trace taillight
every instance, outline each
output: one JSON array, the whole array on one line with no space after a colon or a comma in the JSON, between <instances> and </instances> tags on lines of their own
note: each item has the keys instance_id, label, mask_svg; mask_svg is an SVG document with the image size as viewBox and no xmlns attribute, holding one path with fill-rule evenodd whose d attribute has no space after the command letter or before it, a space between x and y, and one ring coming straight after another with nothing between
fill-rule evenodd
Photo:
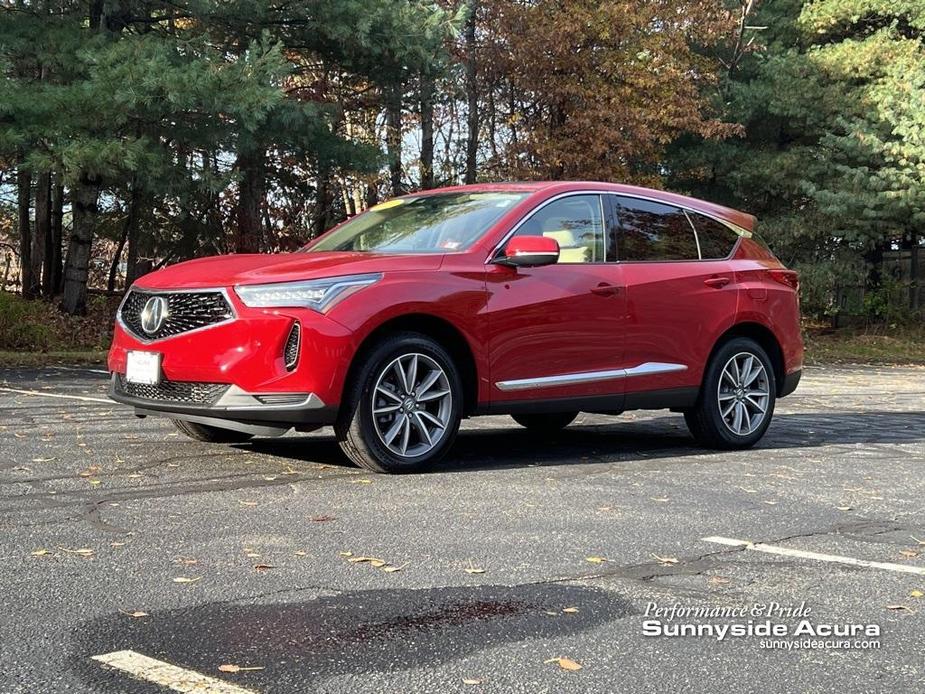
<instances>
[{"instance_id":1,"label":"taillight","mask_svg":"<svg viewBox=\"0 0 925 694\"><path fill-rule=\"evenodd\" d=\"M770 278L795 290L799 290L799 276L796 271L784 269L771 269L769 273Z\"/></svg>"}]
</instances>

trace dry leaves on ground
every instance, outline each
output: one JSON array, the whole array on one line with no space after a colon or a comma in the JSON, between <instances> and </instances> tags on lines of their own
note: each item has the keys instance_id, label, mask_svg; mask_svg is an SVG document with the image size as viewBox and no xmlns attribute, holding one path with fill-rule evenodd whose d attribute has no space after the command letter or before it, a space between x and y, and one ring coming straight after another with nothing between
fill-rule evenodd
<instances>
[{"instance_id":1,"label":"dry leaves on ground","mask_svg":"<svg viewBox=\"0 0 925 694\"><path fill-rule=\"evenodd\" d=\"M233 673L249 671L257 671L266 669L262 666L241 666L234 664L223 664L218 667L219 672Z\"/></svg>"},{"instance_id":2,"label":"dry leaves on ground","mask_svg":"<svg viewBox=\"0 0 925 694\"><path fill-rule=\"evenodd\" d=\"M172 579L174 583L187 584L194 583L200 581L202 578L202 576L197 576L195 577L176 577Z\"/></svg>"},{"instance_id":3,"label":"dry leaves on ground","mask_svg":"<svg viewBox=\"0 0 925 694\"><path fill-rule=\"evenodd\" d=\"M570 671L576 671L582 669L582 665L576 661L565 657L560 657L556 658L552 658L543 662L546 664L555 663L562 669Z\"/></svg>"}]
</instances>

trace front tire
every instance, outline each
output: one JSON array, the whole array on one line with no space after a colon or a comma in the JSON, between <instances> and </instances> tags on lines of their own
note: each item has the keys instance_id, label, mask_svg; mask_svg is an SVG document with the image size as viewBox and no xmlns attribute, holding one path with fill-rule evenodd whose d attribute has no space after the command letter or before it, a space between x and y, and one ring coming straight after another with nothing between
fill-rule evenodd
<instances>
[{"instance_id":1,"label":"front tire","mask_svg":"<svg viewBox=\"0 0 925 694\"><path fill-rule=\"evenodd\" d=\"M764 349L756 342L748 338L735 338L720 346L708 365L702 389L695 407L684 414L687 426L698 443L708 448L725 449L738 449L749 448L762 438L770 423L775 406L777 385L772 364Z\"/></svg>"},{"instance_id":2,"label":"front tire","mask_svg":"<svg viewBox=\"0 0 925 694\"><path fill-rule=\"evenodd\" d=\"M533 433L553 433L565 428L574 421L579 412L566 412L564 413L541 413L515 414L511 415L513 420Z\"/></svg>"},{"instance_id":3,"label":"front tire","mask_svg":"<svg viewBox=\"0 0 925 694\"><path fill-rule=\"evenodd\" d=\"M451 447L457 433L462 413L462 384L458 369L447 351L433 339L417 333L401 332L385 338L368 352L348 387L335 432L342 450L349 459L363 468L379 473L399 473L419 471L439 461Z\"/></svg>"},{"instance_id":4,"label":"front tire","mask_svg":"<svg viewBox=\"0 0 925 694\"><path fill-rule=\"evenodd\" d=\"M251 434L178 419L171 420L178 430L190 438L199 441L211 443L241 443L246 442L253 438Z\"/></svg>"}]
</instances>

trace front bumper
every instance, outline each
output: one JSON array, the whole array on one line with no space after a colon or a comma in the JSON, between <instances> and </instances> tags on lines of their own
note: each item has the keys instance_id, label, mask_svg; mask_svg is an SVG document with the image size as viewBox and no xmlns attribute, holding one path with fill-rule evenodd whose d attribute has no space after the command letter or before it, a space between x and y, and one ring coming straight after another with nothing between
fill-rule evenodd
<instances>
[{"instance_id":1,"label":"front bumper","mask_svg":"<svg viewBox=\"0 0 925 694\"><path fill-rule=\"evenodd\" d=\"M139 416L162 415L221 426L225 424L237 424L286 430L292 427L315 427L333 423L336 418L336 408L328 407L320 397L313 393L250 393L234 385L228 385L214 401L198 403L133 395L128 392L120 374L113 373L110 384L109 397L117 402L135 407Z\"/></svg>"}]
</instances>

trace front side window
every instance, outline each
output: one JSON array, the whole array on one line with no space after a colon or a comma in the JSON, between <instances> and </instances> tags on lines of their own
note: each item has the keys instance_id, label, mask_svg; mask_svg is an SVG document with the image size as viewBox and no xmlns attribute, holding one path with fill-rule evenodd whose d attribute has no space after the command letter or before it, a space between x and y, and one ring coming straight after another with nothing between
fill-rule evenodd
<instances>
[{"instance_id":1,"label":"front side window","mask_svg":"<svg viewBox=\"0 0 925 694\"><path fill-rule=\"evenodd\" d=\"M377 206L349 221L303 250L310 252L323 251L376 252L383 253L411 253L450 252L467 249L510 209L526 197L526 193L487 192L483 193L451 193L394 199Z\"/></svg>"},{"instance_id":2,"label":"front side window","mask_svg":"<svg viewBox=\"0 0 925 694\"><path fill-rule=\"evenodd\" d=\"M621 261L656 261L695 260L699 259L697 244L693 229L683 210L674 206L638 199L623 197L617 197L615 201L619 230L617 255Z\"/></svg>"},{"instance_id":3,"label":"front side window","mask_svg":"<svg viewBox=\"0 0 925 694\"><path fill-rule=\"evenodd\" d=\"M558 242L560 250L559 263L579 263L604 262L605 256L604 227L600 196L591 194L569 196L554 201L544 206L529 217L516 231L515 236L543 236L554 239Z\"/></svg>"}]
</instances>

